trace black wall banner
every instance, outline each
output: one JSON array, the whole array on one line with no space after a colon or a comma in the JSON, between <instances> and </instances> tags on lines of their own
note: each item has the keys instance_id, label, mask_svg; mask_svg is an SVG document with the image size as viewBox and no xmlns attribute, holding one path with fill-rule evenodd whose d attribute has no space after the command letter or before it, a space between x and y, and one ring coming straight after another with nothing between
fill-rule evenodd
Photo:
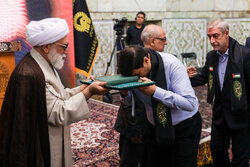
<instances>
[{"instance_id":1,"label":"black wall banner","mask_svg":"<svg viewBox=\"0 0 250 167\"><path fill-rule=\"evenodd\" d=\"M87 5L85 0L73 0L73 11L74 37L75 59L75 64L76 72L77 72L84 75L84 76L88 77L93 67L95 59L99 49L98 44L97 36L96 36L92 22Z\"/></svg>"}]
</instances>

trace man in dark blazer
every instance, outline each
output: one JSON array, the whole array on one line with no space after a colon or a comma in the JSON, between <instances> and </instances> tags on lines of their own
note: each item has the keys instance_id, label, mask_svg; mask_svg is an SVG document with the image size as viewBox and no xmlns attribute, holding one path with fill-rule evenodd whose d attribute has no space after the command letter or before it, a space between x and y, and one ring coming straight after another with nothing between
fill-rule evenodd
<instances>
[{"instance_id":1,"label":"man in dark blazer","mask_svg":"<svg viewBox=\"0 0 250 167\"><path fill-rule=\"evenodd\" d=\"M247 37L245 45L246 46L250 48L250 37Z\"/></svg>"},{"instance_id":2,"label":"man in dark blazer","mask_svg":"<svg viewBox=\"0 0 250 167\"><path fill-rule=\"evenodd\" d=\"M207 34L210 42L214 50L207 53L205 65L202 69L201 73L190 78L192 86L199 86L208 83L208 90L207 101L213 105L212 131L211 132L211 149L213 161L216 167L229 167L230 165L234 167L248 167L249 155L249 137L250 129L249 131L250 119L250 49L241 45L235 40L229 36L229 25L222 19L215 19L208 24ZM231 164L229 159L228 150L230 147L230 143L232 143L232 150L233 158Z\"/></svg>"}]
</instances>

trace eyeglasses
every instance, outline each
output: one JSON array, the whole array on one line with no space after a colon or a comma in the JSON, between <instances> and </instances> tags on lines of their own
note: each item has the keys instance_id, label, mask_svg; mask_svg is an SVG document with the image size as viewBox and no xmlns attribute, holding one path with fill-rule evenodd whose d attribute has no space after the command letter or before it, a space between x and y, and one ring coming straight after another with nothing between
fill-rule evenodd
<instances>
[{"instance_id":1,"label":"eyeglasses","mask_svg":"<svg viewBox=\"0 0 250 167\"><path fill-rule=\"evenodd\" d=\"M166 40L166 37L162 38L156 37L154 38L162 41L162 42L166 42L167 38Z\"/></svg>"},{"instance_id":2,"label":"eyeglasses","mask_svg":"<svg viewBox=\"0 0 250 167\"><path fill-rule=\"evenodd\" d=\"M64 49L64 53L65 51L68 47L69 44L67 43L68 44L63 44L59 43L55 42L57 43L52 43L59 46L60 46Z\"/></svg>"}]
</instances>

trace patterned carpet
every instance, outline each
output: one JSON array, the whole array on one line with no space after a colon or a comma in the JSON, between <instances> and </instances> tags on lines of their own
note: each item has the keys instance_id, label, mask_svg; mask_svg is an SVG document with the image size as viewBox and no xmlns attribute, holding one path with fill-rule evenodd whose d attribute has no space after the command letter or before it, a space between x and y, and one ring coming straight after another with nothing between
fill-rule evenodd
<instances>
[{"instance_id":1,"label":"patterned carpet","mask_svg":"<svg viewBox=\"0 0 250 167\"><path fill-rule=\"evenodd\" d=\"M72 125L71 131L72 133L73 160L75 167L81 167L85 166L90 167L111 167L118 166L119 162L118 147L119 135L116 131L112 129L115 122L116 117L119 106L120 97L119 94L113 94L113 104L106 103L99 101L103 99L100 97L94 97L99 100L92 99L88 101L89 106L92 116L88 120L80 121ZM210 163L211 161L209 145L210 134L211 120L211 106L207 104L203 97L207 95L204 87L199 87L195 89L197 95L200 100L200 111L203 119L201 143L199 161L200 159L200 166L205 163ZM203 154L204 151L207 154Z\"/></svg>"},{"instance_id":2,"label":"patterned carpet","mask_svg":"<svg viewBox=\"0 0 250 167\"><path fill-rule=\"evenodd\" d=\"M73 153L73 161L75 167L103 167L118 166L119 161L118 150L118 145L119 135L116 131L112 129L115 122L116 117L117 113L119 107L115 105L105 103L93 99L89 99L88 103L92 115L88 120L80 121L72 125L71 130L72 143Z\"/></svg>"},{"instance_id":3,"label":"patterned carpet","mask_svg":"<svg viewBox=\"0 0 250 167\"><path fill-rule=\"evenodd\" d=\"M119 161L118 148L119 134L113 128L119 106L120 97L119 94L113 94L113 104L110 104L102 102L102 97L95 97L99 100L89 99L88 103L92 116L88 120L80 121L72 125L71 132L72 130L72 137L73 157L74 167L113 167L118 166ZM194 88L200 104L199 109L203 120L201 137L199 150L198 161L198 167L208 164L212 163L212 160L209 146L210 142L211 120L212 114L211 105L207 104L206 99L206 86L202 86Z\"/></svg>"}]
</instances>

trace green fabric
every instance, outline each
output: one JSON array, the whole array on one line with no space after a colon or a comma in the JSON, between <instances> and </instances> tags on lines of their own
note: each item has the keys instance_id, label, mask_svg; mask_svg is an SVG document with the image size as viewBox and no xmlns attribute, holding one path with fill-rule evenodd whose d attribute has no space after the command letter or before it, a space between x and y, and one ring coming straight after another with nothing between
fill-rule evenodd
<instances>
[{"instance_id":1,"label":"green fabric","mask_svg":"<svg viewBox=\"0 0 250 167\"><path fill-rule=\"evenodd\" d=\"M136 76L125 76L117 75L113 75L111 76L106 76L96 77L95 80L103 81L107 82L107 85L112 86L116 85L121 84L132 82L136 82L138 81L138 77Z\"/></svg>"},{"instance_id":2,"label":"green fabric","mask_svg":"<svg viewBox=\"0 0 250 167\"><path fill-rule=\"evenodd\" d=\"M155 82L143 82L139 81L137 76L132 76L126 77L119 75L114 75L110 76L106 76L96 77L95 80L102 81L108 82L107 83L106 88L118 90L125 90L139 87L148 86L155 84ZM79 81L82 83L85 84L90 84L94 82L94 81L88 79L86 80Z\"/></svg>"}]
</instances>

